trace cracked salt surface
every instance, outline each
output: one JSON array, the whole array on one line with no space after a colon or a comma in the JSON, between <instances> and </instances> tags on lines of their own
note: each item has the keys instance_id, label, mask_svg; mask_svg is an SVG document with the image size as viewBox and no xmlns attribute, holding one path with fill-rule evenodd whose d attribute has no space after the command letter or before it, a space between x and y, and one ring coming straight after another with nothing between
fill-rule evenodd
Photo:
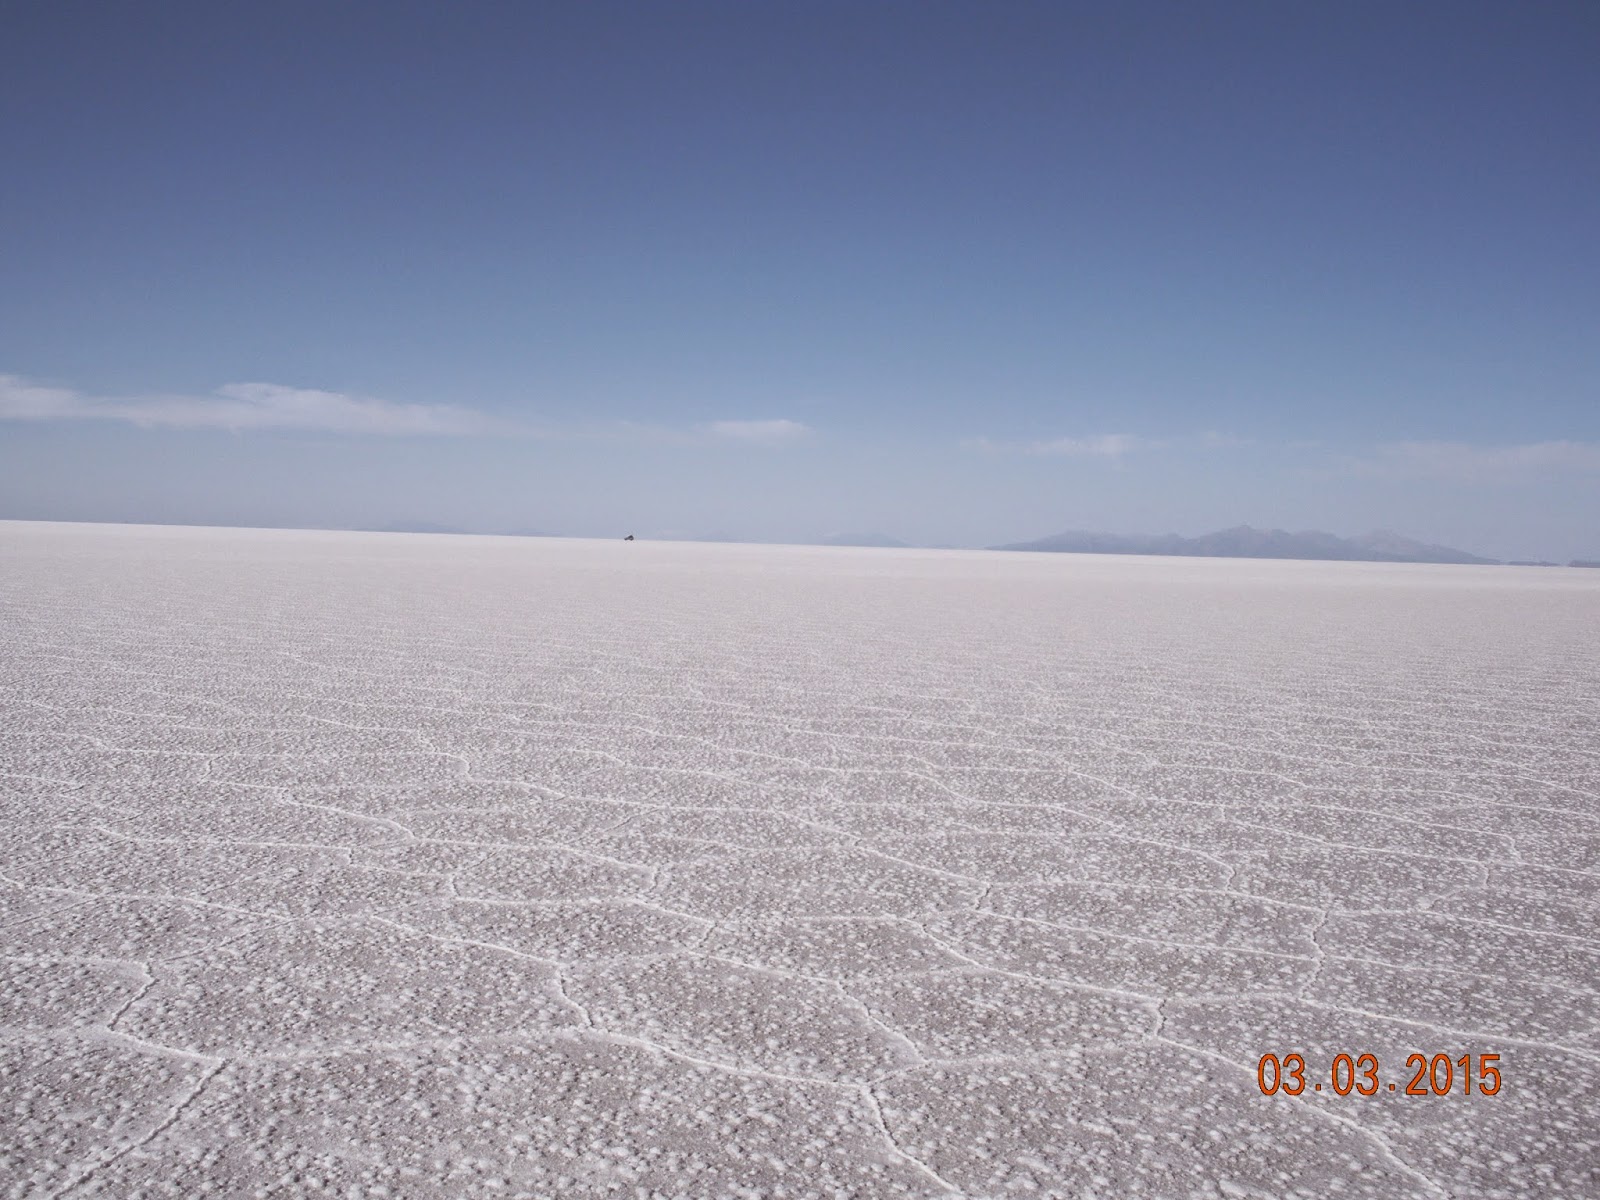
<instances>
[{"instance_id":1,"label":"cracked salt surface","mask_svg":"<svg viewBox=\"0 0 1600 1200\"><path fill-rule=\"evenodd\" d=\"M1600 1174L1600 578L1561 570L1049 556L0 523L0 1178L9 1196L516 1196L1595 1197ZM1500 1054L1499 1095L1317 1095L1309 1085L1339 1053L1376 1055L1403 1088L1407 1054ZM1305 1093L1262 1095L1255 1064L1266 1053L1306 1057Z\"/></svg>"}]
</instances>

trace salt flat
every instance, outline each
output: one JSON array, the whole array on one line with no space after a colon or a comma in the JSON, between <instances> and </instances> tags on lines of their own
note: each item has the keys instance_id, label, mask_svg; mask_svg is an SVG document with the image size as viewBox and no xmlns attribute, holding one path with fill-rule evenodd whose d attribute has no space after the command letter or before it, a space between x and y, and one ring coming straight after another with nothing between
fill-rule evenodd
<instances>
[{"instance_id":1,"label":"salt flat","mask_svg":"<svg viewBox=\"0 0 1600 1200\"><path fill-rule=\"evenodd\" d=\"M0 523L0 1174L11 1196L526 1196L1595 1197L1600 1179L1600 572ZM1499 1057L1499 1094L1406 1095L1410 1054ZM1381 1061L1379 1093L1336 1095L1328 1066L1339 1053ZM1263 1096L1256 1066L1264 1053L1305 1057L1304 1092Z\"/></svg>"}]
</instances>

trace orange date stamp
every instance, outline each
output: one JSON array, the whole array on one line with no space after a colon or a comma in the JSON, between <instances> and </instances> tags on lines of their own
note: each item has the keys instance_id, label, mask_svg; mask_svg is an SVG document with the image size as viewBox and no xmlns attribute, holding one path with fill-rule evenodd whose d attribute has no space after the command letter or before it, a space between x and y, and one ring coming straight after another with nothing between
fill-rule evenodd
<instances>
[{"instance_id":1,"label":"orange date stamp","mask_svg":"<svg viewBox=\"0 0 1600 1200\"><path fill-rule=\"evenodd\" d=\"M1259 1059L1257 1073L1262 1094L1298 1096L1307 1092L1371 1096L1383 1091L1411 1096L1447 1096L1458 1090L1463 1095L1496 1095L1501 1089L1500 1054L1464 1054L1454 1059L1442 1053L1431 1056L1414 1052L1405 1060L1408 1077L1383 1081L1378 1056L1367 1052L1354 1057L1343 1053L1334 1056L1323 1080L1308 1081L1306 1057L1296 1052L1281 1057L1268 1052Z\"/></svg>"}]
</instances>

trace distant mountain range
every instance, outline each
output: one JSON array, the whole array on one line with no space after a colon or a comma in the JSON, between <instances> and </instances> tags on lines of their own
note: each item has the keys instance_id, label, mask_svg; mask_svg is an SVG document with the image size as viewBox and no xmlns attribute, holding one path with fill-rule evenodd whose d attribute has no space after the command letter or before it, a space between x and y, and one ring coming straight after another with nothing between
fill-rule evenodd
<instances>
[{"instance_id":1,"label":"distant mountain range","mask_svg":"<svg viewBox=\"0 0 1600 1200\"><path fill-rule=\"evenodd\" d=\"M1175 534L1131 535L1070 531L1033 541L992 547L1001 550L1112 554L1430 563L1495 564L1499 561L1453 548L1421 542L1383 529L1347 539L1322 531L1263 530L1244 525L1191 538Z\"/></svg>"},{"instance_id":2,"label":"distant mountain range","mask_svg":"<svg viewBox=\"0 0 1600 1200\"><path fill-rule=\"evenodd\" d=\"M1173 533L1154 535L1069 531L1031 541L988 547L992 550L1135 555L1459 564L1554 567L1557 563L1541 560L1516 560L1505 562L1451 547L1423 542L1388 530L1377 530L1348 538L1317 530L1294 532L1241 526L1189 538ZM915 545L881 532L837 532L801 544L848 547L909 548ZM728 533L645 532L638 535L645 540L742 542L747 539ZM389 524L381 532L461 534L472 531L425 521L414 520ZM532 537L561 537L565 535L524 528L505 531L501 535ZM1572 560L1570 567L1600 567L1600 560Z\"/></svg>"}]
</instances>

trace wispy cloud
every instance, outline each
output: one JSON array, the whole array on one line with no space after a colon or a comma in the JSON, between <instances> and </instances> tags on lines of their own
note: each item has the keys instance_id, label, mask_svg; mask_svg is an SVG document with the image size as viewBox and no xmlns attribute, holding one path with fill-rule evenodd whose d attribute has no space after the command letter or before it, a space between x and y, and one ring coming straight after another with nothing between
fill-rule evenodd
<instances>
[{"instance_id":1,"label":"wispy cloud","mask_svg":"<svg viewBox=\"0 0 1600 1200\"><path fill-rule=\"evenodd\" d=\"M400 404L374 398L267 383L233 383L222 386L209 396L151 395L124 397L97 397L62 388L39 385L12 375L0 375L0 420L114 420L146 427L235 430L285 429L396 436L419 435L456 435L493 432L505 425L476 410L450 405Z\"/></svg>"},{"instance_id":2,"label":"wispy cloud","mask_svg":"<svg viewBox=\"0 0 1600 1200\"><path fill-rule=\"evenodd\" d=\"M714 438L733 441L767 445L785 444L803 440L811 436L812 430L802 423L786 419L764 419L760 420L722 420L710 422L703 426L704 431Z\"/></svg>"},{"instance_id":3,"label":"wispy cloud","mask_svg":"<svg viewBox=\"0 0 1600 1200\"><path fill-rule=\"evenodd\" d=\"M1104 434L1088 436L1016 441L996 440L985 437L969 439L962 444L968 448L991 453L1020 454L1040 456L1120 458L1129 453L1158 446L1162 443L1148 441L1128 434Z\"/></svg>"},{"instance_id":4,"label":"wispy cloud","mask_svg":"<svg viewBox=\"0 0 1600 1200\"><path fill-rule=\"evenodd\" d=\"M1359 474L1456 479L1489 482L1522 478L1554 472L1569 473L1600 472L1600 443L1557 440L1531 443L1494 445L1476 445L1458 442L1430 441L1397 442L1378 446L1370 456L1352 461L1352 467Z\"/></svg>"},{"instance_id":5,"label":"wispy cloud","mask_svg":"<svg viewBox=\"0 0 1600 1200\"><path fill-rule=\"evenodd\" d=\"M787 419L765 419L761 420L720 420L688 426L659 425L629 420L618 420L577 432L571 436L616 439L665 445L692 446L739 444L754 446L776 446L803 442L811 439L816 432L807 425Z\"/></svg>"},{"instance_id":6,"label":"wispy cloud","mask_svg":"<svg viewBox=\"0 0 1600 1200\"><path fill-rule=\"evenodd\" d=\"M1146 446L1142 440L1126 434L1105 434L1087 437L1064 437L1028 443L1022 447L1024 453L1043 456L1096 457L1116 458Z\"/></svg>"},{"instance_id":7,"label":"wispy cloud","mask_svg":"<svg viewBox=\"0 0 1600 1200\"><path fill-rule=\"evenodd\" d=\"M1254 439L1214 431L1199 434L1177 435L1155 439L1120 433L1027 440L998 440L982 437L967 439L961 444L967 448L993 453L1018 454L1046 457L1104 458L1118 460L1127 455L1149 451L1194 449L1211 450L1230 449L1254 445Z\"/></svg>"}]
</instances>

